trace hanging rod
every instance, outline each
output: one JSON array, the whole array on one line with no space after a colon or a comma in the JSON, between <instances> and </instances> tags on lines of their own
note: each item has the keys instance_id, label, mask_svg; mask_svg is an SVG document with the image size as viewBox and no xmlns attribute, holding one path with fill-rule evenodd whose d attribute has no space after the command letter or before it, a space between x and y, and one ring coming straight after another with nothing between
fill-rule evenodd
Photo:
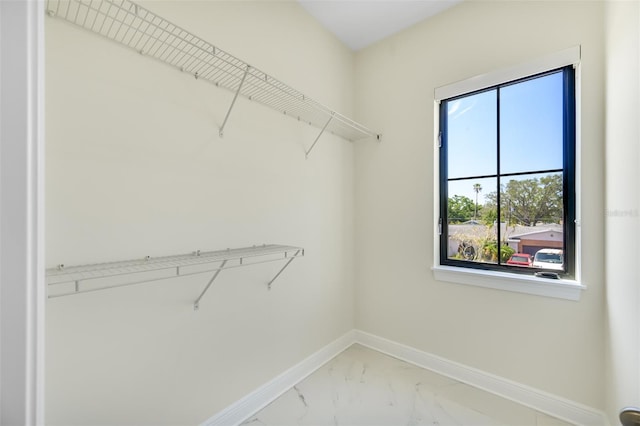
<instances>
[{"instance_id":1,"label":"hanging rod","mask_svg":"<svg viewBox=\"0 0 640 426\"><path fill-rule=\"evenodd\" d=\"M287 262L267 284L268 289L282 272L295 258L304 256L304 249L300 247L270 244L243 248L204 252L198 251L186 254L158 257L147 257L140 259L83 265L69 267L62 265L47 269L45 273L50 298L79 294L155 281L212 272L216 272L193 305L197 311L201 299L222 270L270 262L286 260Z\"/></svg>"},{"instance_id":2,"label":"hanging rod","mask_svg":"<svg viewBox=\"0 0 640 426\"><path fill-rule=\"evenodd\" d=\"M47 0L47 14L53 17L58 17L167 64L197 78L232 91L237 95L262 104L293 118L350 141L371 137L380 140L380 135L353 120L330 109L256 68L144 8L128 0ZM233 103L224 122L233 108ZM219 130L222 135L224 126Z\"/></svg>"}]
</instances>

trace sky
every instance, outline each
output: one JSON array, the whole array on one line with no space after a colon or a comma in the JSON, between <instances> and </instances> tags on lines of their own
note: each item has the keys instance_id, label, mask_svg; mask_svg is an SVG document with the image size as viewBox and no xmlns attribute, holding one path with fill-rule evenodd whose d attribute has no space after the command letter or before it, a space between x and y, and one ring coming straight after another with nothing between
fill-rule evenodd
<instances>
[{"instance_id":1,"label":"sky","mask_svg":"<svg viewBox=\"0 0 640 426\"><path fill-rule=\"evenodd\" d=\"M500 173L561 169L563 165L562 148L563 137L562 88L563 80L562 71L552 74L500 88ZM494 89L447 102L449 179L495 174L497 162L497 104L498 90ZM473 179L449 182L449 196L464 195L475 201L474 183L479 183L483 189L478 195L478 204L485 204L484 196L497 190L497 178ZM523 178L541 177L541 175L523 176Z\"/></svg>"}]
</instances>

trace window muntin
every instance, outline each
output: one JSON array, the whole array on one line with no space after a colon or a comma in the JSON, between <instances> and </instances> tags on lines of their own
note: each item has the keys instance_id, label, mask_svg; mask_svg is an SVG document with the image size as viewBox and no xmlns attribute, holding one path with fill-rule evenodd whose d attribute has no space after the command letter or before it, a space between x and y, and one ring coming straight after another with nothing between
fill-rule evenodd
<instances>
[{"instance_id":1,"label":"window muntin","mask_svg":"<svg viewBox=\"0 0 640 426\"><path fill-rule=\"evenodd\" d=\"M559 69L494 86L483 90L442 100L440 104L440 264L530 274L544 269L570 276L574 275L575 195L574 187L575 151L575 79L573 66ZM532 257L541 249L561 250L563 257L562 265L527 267L507 265L511 255L528 254Z\"/></svg>"}]
</instances>

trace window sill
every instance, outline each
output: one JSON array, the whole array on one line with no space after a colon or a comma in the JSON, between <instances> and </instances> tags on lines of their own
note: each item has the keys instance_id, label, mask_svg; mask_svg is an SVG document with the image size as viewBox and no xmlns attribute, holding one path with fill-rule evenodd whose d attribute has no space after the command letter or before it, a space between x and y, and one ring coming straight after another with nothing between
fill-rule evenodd
<instances>
[{"instance_id":1,"label":"window sill","mask_svg":"<svg viewBox=\"0 0 640 426\"><path fill-rule=\"evenodd\" d=\"M444 266L436 266L432 268L436 280L488 288L569 300L578 301L586 287L577 281L564 279L551 279L501 272Z\"/></svg>"}]
</instances>

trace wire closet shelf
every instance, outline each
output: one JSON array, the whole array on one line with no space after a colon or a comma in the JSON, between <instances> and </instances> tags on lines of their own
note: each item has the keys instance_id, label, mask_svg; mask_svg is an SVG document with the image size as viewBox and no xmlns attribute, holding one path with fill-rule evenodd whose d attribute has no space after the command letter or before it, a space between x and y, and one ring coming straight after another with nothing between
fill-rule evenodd
<instances>
[{"instance_id":1,"label":"wire closet shelf","mask_svg":"<svg viewBox=\"0 0 640 426\"><path fill-rule=\"evenodd\" d=\"M304 255L304 248L286 245L266 244L265 245L205 252L197 251L187 254L157 257L147 257L140 259L73 266L68 267L61 265L47 269L45 273L50 298L96 291L167 279L211 272L216 272L193 305L197 311L199 302L218 275L223 270L263 263L286 260L285 264L267 284L269 289L273 283L293 260Z\"/></svg>"},{"instance_id":2,"label":"wire closet shelf","mask_svg":"<svg viewBox=\"0 0 640 426\"><path fill-rule=\"evenodd\" d=\"M239 94L248 99L262 104L300 121L322 129L320 135L326 131L350 141L371 137L379 139L379 135L362 125L326 107L258 69L146 9L128 0L47 0L47 14L53 17L58 17L167 64L197 78ZM227 118L235 101L235 97L220 131L221 135Z\"/></svg>"}]
</instances>

